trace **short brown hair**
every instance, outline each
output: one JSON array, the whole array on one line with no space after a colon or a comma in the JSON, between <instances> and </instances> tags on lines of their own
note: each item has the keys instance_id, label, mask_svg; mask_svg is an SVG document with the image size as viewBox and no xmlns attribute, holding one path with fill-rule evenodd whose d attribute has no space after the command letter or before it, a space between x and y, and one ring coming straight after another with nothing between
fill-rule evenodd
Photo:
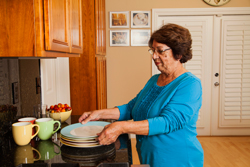
<instances>
[{"instance_id":1,"label":"short brown hair","mask_svg":"<svg viewBox=\"0 0 250 167\"><path fill-rule=\"evenodd\" d=\"M190 34L189 30L181 26L174 24L166 24L152 34L148 43L151 48L154 40L159 43L165 44L171 48L173 52L173 55L176 60L179 59L181 63L184 63L191 59L192 59L192 52L191 48L192 44L191 34Z\"/></svg>"}]
</instances>

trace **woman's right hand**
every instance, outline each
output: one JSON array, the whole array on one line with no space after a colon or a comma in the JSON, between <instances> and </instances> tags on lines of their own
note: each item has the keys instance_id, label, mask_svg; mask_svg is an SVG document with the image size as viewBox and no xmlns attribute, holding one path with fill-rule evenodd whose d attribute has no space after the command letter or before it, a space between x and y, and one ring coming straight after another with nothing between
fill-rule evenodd
<instances>
[{"instance_id":1,"label":"woman's right hand","mask_svg":"<svg viewBox=\"0 0 250 167\"><path fill-rule=\"evenodd\" d=\"M100 119L101 117L101 113L103 113L99 110L93 110L95 111L84 112L80 117L78 121L83 124L85 124L90 121L96 121Z\"/></svg>"}]
</instances>

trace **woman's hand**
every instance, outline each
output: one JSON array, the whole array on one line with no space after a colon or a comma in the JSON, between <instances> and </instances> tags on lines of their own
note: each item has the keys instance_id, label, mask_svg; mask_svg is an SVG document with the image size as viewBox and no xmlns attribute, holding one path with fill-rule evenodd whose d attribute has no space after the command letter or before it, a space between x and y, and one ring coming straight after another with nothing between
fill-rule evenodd
<instances>
[{"instance_id":1,"label":"woman's hand","mask_svg":"<svg viewBox=\"0 0 250 167\"><path fill-rule=\"evenodd\" d=\"M111 144L115 142L119 136L120 135L124 133L124 128L122 128L126 125L123 125L127 122L124 121L120 121L122 122L116 122L109 124L104 127L103 131L97 134L98 136L97 140L98 140L100 145L107 145Z\"/></svg>"},{"instance_id":2,"label":"woman's hand","mask_svg":"<svg viewBox=\"0 0 250 167\"><path fill-rule=\"evenodd\" d=\"M118 108L116 106L115 108L105 109L97 110L86 112L84 112L81 116L78 121L83 124L85 124L90 121L96 121L100 119L109 119L118 120L120 116L120 112Z\"/></svg>"},{"instance_id":3,"label":"woman's hand","mask_svg":"<svg viewBox=\"0 0 250 167\"><path fill-rule=\"evenodd\" d=\"M85 124L90 121L96 121L100 119L101 117L101 112L102 114L101 110L96 110L94 111L84 112L81 116L78 121L83 124Z\"/></svg>"}]
</instances>

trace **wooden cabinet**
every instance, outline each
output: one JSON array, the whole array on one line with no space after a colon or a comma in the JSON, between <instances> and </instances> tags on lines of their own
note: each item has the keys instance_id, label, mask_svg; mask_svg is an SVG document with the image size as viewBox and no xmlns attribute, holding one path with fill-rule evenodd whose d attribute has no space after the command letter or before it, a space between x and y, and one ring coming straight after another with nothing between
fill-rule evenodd
<instances>
[{"instance_id":1,"label":"wooden cabinet","mask_svg":"<svg viewBox=\"0 0 250 167\"><path fill-rule=\"evenodd\" d=\"M83 54L79 57L73 58L69 58L70 76L70 83L71 105L73 109L72 115L80 115L85 111L89 111L108 107L107 106L107 100L106 61L106 56L105 58L106 50L106 38L105 33L106 35L105 25L106 27L105 18L105 0L83 0L82 8L83 18L82 16L83 37L84 35L83 42L84 43L83 50Z\"/></svg>"},{"instance_id":2,"label":"wooden cabinet","mask_svg":"<svg viewBox=\"0 0 250 167\"><path fill-rule=\"evenodd\" d=\"M82 17L81 0L6 0L1 0L0 3L1 8L0 13L0 57L79 57L80 53L82 53Z\"/></svg>"},{"instance_id":3,"label":"wooden cabinet","mask_svg":"<svg viewBox=\"0 0 250 167\"><path fill-rule=\"evenodd\" d=\"M70 52L70 39L69 18L69 11L70 5L68 0L44 0L44 14L45 40L45 48L46 50L55 51L66 52Z\"/></svg>"},{"instance_id":4,"label":"wooden cabinet","mask_svg":"<svg viewBox=\"0 0 250 167\"><path fill-rule=\"evenodd\" d=\"M56 51L72 53L82 53L82 25L81 4L81 0L44 0L44 16L45 20L44 24L45 30L45 49L51 51Z\"/></svg>"},{"instance_id":5,"label":"wooden cabinet","mask_svg":"<svg viewBox=\"0 0 250 167\"><path fill-rule=\"evenodd\" d=\"M35 40L34 23L34 18L33 1L27 0L0 0L0 57L15 57L25 55L30 56L34 56L34 44Z\"/></svg>"}]
</instances>

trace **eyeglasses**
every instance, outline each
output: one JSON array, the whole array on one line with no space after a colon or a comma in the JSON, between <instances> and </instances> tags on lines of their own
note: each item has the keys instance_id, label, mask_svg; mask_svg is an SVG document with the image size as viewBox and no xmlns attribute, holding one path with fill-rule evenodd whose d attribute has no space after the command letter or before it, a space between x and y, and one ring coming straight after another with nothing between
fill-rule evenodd
<instances>
[{"instance_id":1,"label":"eyeglasses","mask_svg":"<svg viewBox=\"0 0 250 167\"><path fill-rule=\"evenodd\" d=\"M171 48L166 48L168 49L160 50L155 50L149 49L148 52L153 56L155 52L160 55L163 55L164 52L168 50L171 50Z\"/></svg>"}]
</instances>

